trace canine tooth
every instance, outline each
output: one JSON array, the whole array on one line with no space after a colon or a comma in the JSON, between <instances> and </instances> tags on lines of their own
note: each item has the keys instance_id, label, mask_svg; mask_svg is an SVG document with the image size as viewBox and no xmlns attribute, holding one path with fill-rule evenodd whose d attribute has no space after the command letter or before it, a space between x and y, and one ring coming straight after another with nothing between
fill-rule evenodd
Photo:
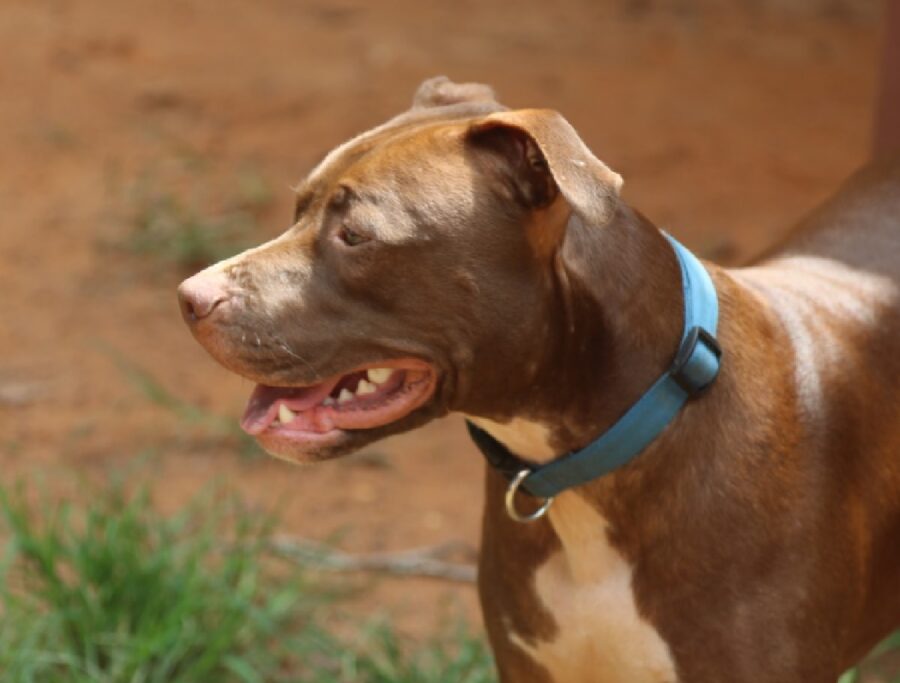
<instances>
[{"instance_id":1,"label":"canine tooth","mask_svg":"<svg viewBox=\"0 0 900 683\"><path fill-rule=\"evenodd\" d=\"M374 393L377 389L375 385L363 379L359 383L356 392L359 395L364 395Z\"/></svg>"},{"instance_id":2,"label":"canine tooth","mask_svg":"<svg viewBox=\"0 0 900 683\"><path fill-rule=\"evenodd\" d=\"M324 406L330 406L335 404L335 400L330 396L327 396L322 402L323 407Z\"/></svg>"},{"instance_id":3,"label":"canine tooth","mask_svg":"<svg viewBox=\"0 0 900 683\"><path fill-rule=\"evenodd\" d=\"M367 371L369 380L376 384L382 384L388 380L393 371L389 368L372 368Z\"/></svg>"},{"instance_id":4,"label":"canine tooth","mask_svg":"<svg viewBox=\"0 0 900 683\"><path fill-rule=\"evenodd\" d=\"M337 400L339 404L342 404L353 399L354 394L350 392L347 388L343 388L341 391Z\"/></svg>"},{"instance_id":5,"label":"canine tooth","mask_svg":"<svg viewBox=\"0 0 900 683\"><path fill-rule=\"evenodd\" d=\"M297 415L288 407L283 403L279 405L278 416L281 423L286 424L291 422Z\"/></svg>"}]
</instances>

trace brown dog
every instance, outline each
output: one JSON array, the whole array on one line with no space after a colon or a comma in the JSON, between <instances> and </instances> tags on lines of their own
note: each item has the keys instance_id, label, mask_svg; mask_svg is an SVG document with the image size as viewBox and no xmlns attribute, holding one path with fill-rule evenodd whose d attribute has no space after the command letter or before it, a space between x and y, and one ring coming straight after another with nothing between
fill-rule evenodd
<instances>
[{"instance_id":1,"label":"brown dog","mask_svg":"<svg viewBox=\"0 0 900 683\"><path fill-rule=\"evenodd\" d=\"M530 525L514 522L503 507L508 481L489 468L479 584L484 616L502 682L832 682L900 620L900 165L865 171L801 225L784 247L752 268L726 270L706 264L718 290L723 361L717 383L685 407L655 441L627 466L559 495L545 518ZM259 383L242 423L272 454L303 462L332 457L452 411L462 412L521 457L540 464L589 443L612 424L670 364L679 342L684 314L679 269L671 246L658 229L619 198L620 178L594 157L560 114L541 110L506 111L485 87L435 79L422 85L411 110L335 149L299 187L295 225L278 239L205 270L180 286L183 313L197 339L226 367Z\"/></svg>"}]
</instances>

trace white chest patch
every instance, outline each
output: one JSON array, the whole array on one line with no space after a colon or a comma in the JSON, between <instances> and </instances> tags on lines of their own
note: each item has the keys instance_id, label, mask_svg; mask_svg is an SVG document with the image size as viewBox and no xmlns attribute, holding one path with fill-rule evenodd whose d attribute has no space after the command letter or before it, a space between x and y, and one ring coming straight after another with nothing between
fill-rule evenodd
<instances>
[{"instance_id":1,"label":"white chest patch","mask_svg":"<svg viewBox=\"0 0 900 683\"><path fill-rule=\"evenodd\" d=\"M555 638L550 641L528 642L510 629L509 639L549 671L556 683L674 683L677 679L674 662L667 645L650 623L639 614L632 590L632 568L608 542L606 520L589 504L575 493L569 492L558 496L550 513L551 521L562 542L563 548L536 570L534 590L545 609L552 614L558 628Z\"/></svg>"},{"instance_id":2,"label":"white chest patch","mask_svg":"<svg viewBox=\"0 0 900 683\"><path fill-rule=\"evenodd\" d=\"M555 454L549 443L550 430L542 423L531 421L516 417L505 423L501 423L479 417L469 416L468 419L502 443L515 454L538 463L548 462L554 458Z\"/></svg>"},{"instance_id":3,"label":"white chest patch","mask_svg":"<svg viewBox=\"0 0 900 683\"><path fill-rule=\"evenodd\" d=\"M556 497L548 516L562 544L562 549L547 560L535 573L534 592L546 610L552 614L558 628L557 636L551 641L530 642L516 633L514 624L510 624L508 635L511 642L548 670L556 683L675 683L677 679L674 663L667 645L650 623L639 614L632 590L632 568L608 540L606 519L577 493L565 492ZM516 418L504 424L470 416L472 421L517 454L537 462L549 462L556 455L549 443L549 430L544 424Z\"/></svg>"}]
</instances>

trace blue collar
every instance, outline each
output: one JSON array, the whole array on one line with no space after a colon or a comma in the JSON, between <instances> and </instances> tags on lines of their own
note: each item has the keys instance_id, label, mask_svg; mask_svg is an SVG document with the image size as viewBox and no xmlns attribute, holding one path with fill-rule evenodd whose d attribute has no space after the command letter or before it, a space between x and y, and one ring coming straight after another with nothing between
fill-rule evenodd
<instances>
[{"instance_id":1,"label":"blue collar","mask_svg":"<svg viewBox=\"0 0 900 683\"><path fill-rule=\"evenodd\" d=\"M467 421L470 435L490 464L515 481L512 491L520 486L535 497L551 498L564 490L598 478L629 462L653 442L675 417L688 399L698 394L713 382L719 371L721 351L715 337L718 319L718 302L715 287L707 271L696 257L672 237L664 233L673 247L680 266L684 299L684 329L679 349L672 364L628 411L603 434L583 449L566 454L538 468L515 455L485 431Z\"/></svg>"}]
</instances>

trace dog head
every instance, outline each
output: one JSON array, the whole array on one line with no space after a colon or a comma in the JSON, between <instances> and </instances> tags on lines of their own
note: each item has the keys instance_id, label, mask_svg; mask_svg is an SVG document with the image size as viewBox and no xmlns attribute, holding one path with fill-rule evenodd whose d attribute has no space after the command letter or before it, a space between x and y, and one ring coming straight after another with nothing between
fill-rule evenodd
<instances>
[{"instance_id":1,"label":"dog head","mask_svg":"<svg viewBox=\"0 0 900 683\"><path fill-rule=\"evenodd\" d=\"M182 312L197 340L223 365L257 383L241 425L274 454L292 460L315 460L342 454L381 437L409 429L452 410L480 416L504 412L528 392L544 362L553 334L555 257L572 220L599 229L615 213L620 178L595 158L561 115L547 110L509 111L496 102L489 87L436 78L420 86L410 110L334 149L299 185L293 225L280 237L211 267L183 282L179 289Z\"/></svg>"}]
</instances>

